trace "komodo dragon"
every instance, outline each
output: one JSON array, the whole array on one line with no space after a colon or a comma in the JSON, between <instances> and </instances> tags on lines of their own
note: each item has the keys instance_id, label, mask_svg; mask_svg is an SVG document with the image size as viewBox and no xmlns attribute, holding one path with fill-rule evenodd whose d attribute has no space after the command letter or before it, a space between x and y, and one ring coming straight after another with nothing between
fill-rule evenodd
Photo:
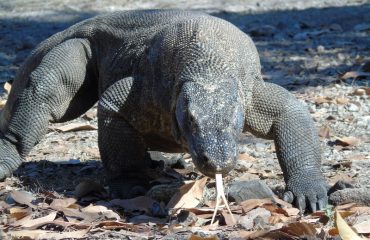
<instances>
[{"instance_id":1,"label":"komodo dragon","mask_svg":"<svg viewBox=\"0 0 370 240\"><path fill-rule=\"evenodd\" d=\"M124 198L131 197L133 187L142 184L145 179L143 172L148 164L146 149L168 152L190 152L195 165L203 174L214 177L216 173L226 174L233 169L238 157L238 138L242 132L248 131L259 137L275 140L279 161L286 184L285 201L294 202L302 211L309 207L312 211L323 208L327 201L326 182L320 170L320 148L316 130L307 110L285 89L262 80L259 57L255 46L249 37L229 22L206 14L176 10L145 10L121 12L91 18L76 24L42 42L32 53L18 71L9 97L0 119L0 180L10 175L47 131L48 122L64 122L78 117L98 102L98 140L101 156L112 192L118 193Z\"/></svg>"}]
</instances>

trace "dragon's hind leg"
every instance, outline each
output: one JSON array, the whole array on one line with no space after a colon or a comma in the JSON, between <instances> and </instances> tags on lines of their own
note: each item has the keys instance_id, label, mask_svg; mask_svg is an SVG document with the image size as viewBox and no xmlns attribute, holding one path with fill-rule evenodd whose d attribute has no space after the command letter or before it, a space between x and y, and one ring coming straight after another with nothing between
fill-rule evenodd
<instances>
[{"instance_id":1,"label":"dragon's hind leg","mask_svg":"<svg viewBox=\"0 0 370 240\"><path fill-rule=\"evenodd\" d=\"M23 89L12 89L18 96L8 96L16 99L13 104L8 106L10 115L8 119L2 127L2 132L0 138L0 180L8 176L21 164L22 160L30 151L34 145L38 143L47 130L49 121L60 122L72 119L80 115L89 109L98 99L96 78L95 80L92 69L92 55L89 42L83 39L71 39L62 43L48 52L42 59L40 63L28 77L27 83ZM22 84L14 84L15 88ZM20 82L25 79L19 79Z\"/></svg>"}]
</instances>

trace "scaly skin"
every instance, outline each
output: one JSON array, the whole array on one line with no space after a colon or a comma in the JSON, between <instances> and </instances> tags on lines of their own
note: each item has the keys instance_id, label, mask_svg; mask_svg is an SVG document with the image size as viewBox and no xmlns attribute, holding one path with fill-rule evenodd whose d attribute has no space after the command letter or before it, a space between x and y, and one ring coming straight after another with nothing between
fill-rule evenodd
<instances>
[{"instance_id":1,"label":"scaly skin","mask_svg":"<svg viewBox=\"0 0 370 240\"><path fill-rule=\"evenodd\" d=\"M216 173L226 174L234 167L238 154L237 148L238 136L244 131L249 131L260 137L274 139L280 164L282 168L287 186L285 199L295 203L303 211L308 203L312 211L323 208L327 201L325 180L320 171L320 155L319 144L315 128L306 109L284 89L272 84L264 83L261 76L258 53L250 38L230 23L205 14L174 10L133 11L110 14L86 20L52 36L37 47L18 72L6 105L0 119L0 179L7 177L19 166L23 159L46 132L48 122L63 122L78 117L99 100L98 112L99 130L99 147L112 192L127 198L142 192L140 188L131 189L146 182L145 169L149 165L146 150L173 152L190 151L195 165L206 175L213 177Z\"/></svg>"}]
</instances>

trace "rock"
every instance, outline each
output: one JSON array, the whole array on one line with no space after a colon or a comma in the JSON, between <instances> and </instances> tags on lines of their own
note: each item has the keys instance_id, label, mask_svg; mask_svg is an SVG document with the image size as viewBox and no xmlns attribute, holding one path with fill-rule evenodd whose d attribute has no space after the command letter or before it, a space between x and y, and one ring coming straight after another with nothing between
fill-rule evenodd
<instances>
[{"instance_id":1,"label":"rock","mask_svg":"<svg viewBox=\"0 0 370 240\"><path fill-rule=\"evenodd\" d=\"M266 144L262 143L256 143L256 145L255 146L257 151L261 152L265 150L266 146Z\"/></svg>"},{"instance_id":2,"label":"rock","mask_svg":"<svg viewBox=\"0 0 370 240\"><path fill-rule=\"evenodd\" d=\"M171 223L174 224L179 224L183 226L192 226L196 223L198 219L197 215L193 213L186 210L181 210L179 214L178 214L176 219Z\"/></svg>"},{"instance_id":3,"label":"rock","mask_svg":"<svg viewBox=\"0 0 370 240\"><path fill-rule=\"evenodd\" d=\"M146 196L148 196L158 201L158 202L162 202L162 201L167 203L172 197L176 193L177 193L179 187L182 185L181 182L175 182L171 184L162 184L153 186L146 194Z\"/></svg>"},{"instance_id":4,"label":"rock","mask_svg":"<svg viewBox=\"0 0 370 240\"><path fill-rule=\"evenodd\" d=\"M321 45L317 46L317 52L320 53L324 53L325 51L325 47Z\"/></svg>"},{"instance_id":5,"label":"rock","mask_svg":"<svg viewBox=\"0 0 370 240\"><path fill-rule=\"evenodd\" d=\"M263 181L259 180L254 180L250 181L236 181L232 183L229 185L228 194L228 198L230 201L234 201L238 203L250 199L256 199L271 198L275 195L272 191Z\"/></svg>"},{"instance_id":6,"label":"rock","mask_svg":"<svg viewBox=\"0 0 370 240\"><path fill-rule=\"evenodd\" d=\"M253 229L257 222L258 222L258 225L265 224L263 223L268 223L268 219L271 215L270 211L269 211L264 208L257 208L250 211L245 215L240 217L238 221L239 224L243 226L246 230Z\"/></svg>"},{"instance_id":7,"label":"rock","mask_svg":"<svg viewBox=\"0 0 370 240\"><path fill-rule=\"evenodd\" d=\"M360 110L359 106L355 105L357 104L349 103L351 104L347 105L346 109L351 112L358 112Z\"/></svg>"},{"instance_id":8,"label":"rock","mask_svg":"<svg viewBox=\"0 0 370 240\"><path fill-rule=\"evenodd\" d=\"M251 168L253 164L247 161L242 160L238 160L236 165L235 170L240 172L244 172Z\"/></svg>"},{"instance_id":9,"label":"rock","mask_svg":"<svg viewBox=\"0 0 370 240\"><path fill-rule=\"evenodd\" d=\"M346 189L336 191L329 195L329 201L331 204L338 205L353 202L363 205L370 206L370 189L366 188L344 188Z\"/></svg>"}]
</instances>

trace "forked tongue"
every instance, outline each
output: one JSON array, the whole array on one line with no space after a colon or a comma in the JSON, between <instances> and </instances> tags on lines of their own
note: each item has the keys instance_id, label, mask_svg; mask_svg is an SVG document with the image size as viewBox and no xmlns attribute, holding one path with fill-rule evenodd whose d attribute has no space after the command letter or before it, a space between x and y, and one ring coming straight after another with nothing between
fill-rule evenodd
<instances>
[{"instance_id":1,"label":"forked tongue","mask_svg":"<svg viewBox=\"0 0 370 240\"><path fill-rule=\"evenodd\" d=\"M225 196L224 188L222 178L222 174L215 174L216 184L216 189L217 193L216 198L216 204L214 212L212 217L211 224L212 225L214 221L215 217L219 207L222 199L230 215L233 222L236 223L235 219L231 211L227 200Z\"/></svg>"}]
</instances>

